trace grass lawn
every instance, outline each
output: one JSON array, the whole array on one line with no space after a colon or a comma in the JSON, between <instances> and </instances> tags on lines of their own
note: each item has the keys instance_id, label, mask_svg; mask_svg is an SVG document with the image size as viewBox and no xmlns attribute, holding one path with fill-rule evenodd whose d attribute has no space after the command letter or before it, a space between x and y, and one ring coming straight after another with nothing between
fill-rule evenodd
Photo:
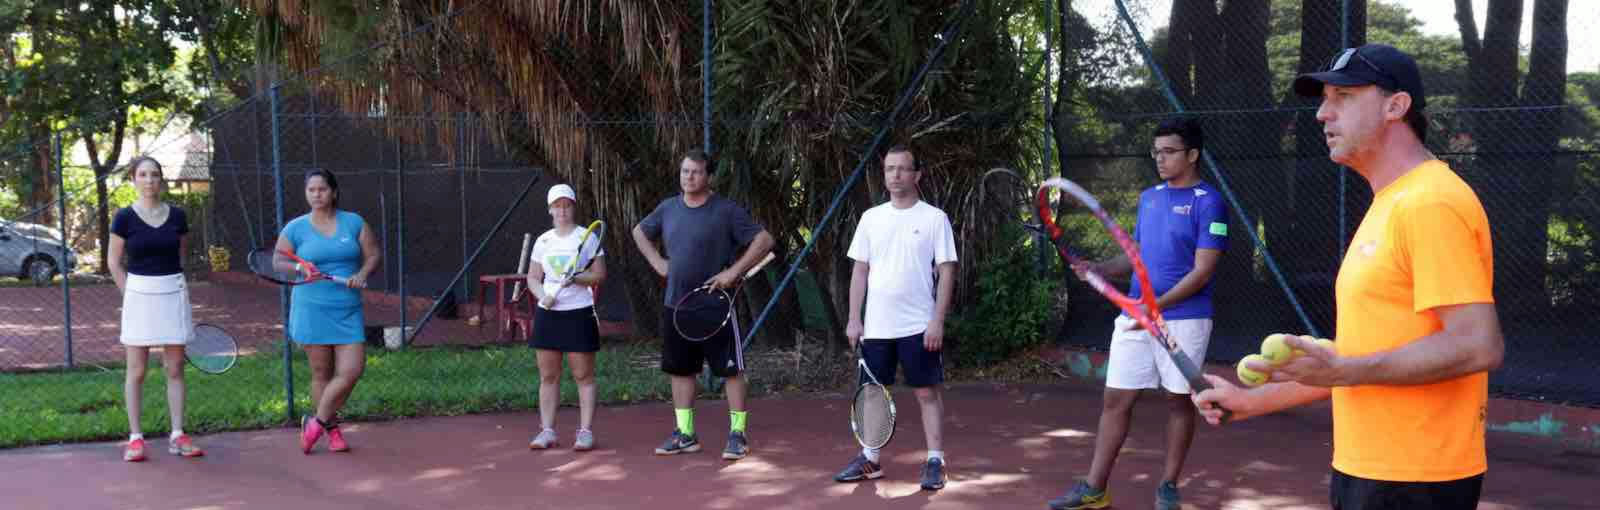
<instances>
[{"instance_id":1,"label":"grass lawn","mask_svg":"<svg viewBox=\"0 0 1600 510\"><path fill-rule=\"evenodd\" d=\"M534 350L519 345L487 348L432 348L393 352L368 348L366 371L341 415L347 420L376 420L400 417L451 415L537 409L537 372ZM128 430L122 395L124 370L85 369L65 372L0 374L0 448L55 443L125 438ZM185 366L188 391L185 431L196 433L272 427L288 423L281 349L272 349L262 354L243 357L234 368L224 375L209 375ZM610 344L597 355L598 396L601 404L665 400L671 389L653 360L658 348L655 344ZM142 426L146 435L156 437L170 430L160 354L154 354L144 384ZM296 411L303 415L309 408L309 373L303 352L296 349L293 369ZM563 375L562 404L576 404L576 390L569 376Z\"/></svg>"}]
</instances>

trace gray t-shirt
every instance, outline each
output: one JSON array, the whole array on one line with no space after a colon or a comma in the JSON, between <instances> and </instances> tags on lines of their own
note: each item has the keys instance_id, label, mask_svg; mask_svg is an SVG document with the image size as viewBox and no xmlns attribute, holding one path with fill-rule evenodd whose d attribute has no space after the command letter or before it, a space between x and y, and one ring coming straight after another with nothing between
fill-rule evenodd
<instances>
[{"instance_id":1,"label":"gray t-shirt","mask_svg":"<svg viewBox=\"0 0 1600 510\"><path fill-rule=\"evenodd\" d=\"M749 244L764 228L753 219L745 209L733 201L714 194L700 207L688 207L681 194L664 199L639 225L650 240L662 240L668 261L668 282L665 300L667 306L674 305L679 297L688 293L731 265L741 253L739 249Z\"/></svg>"}]
</instances>

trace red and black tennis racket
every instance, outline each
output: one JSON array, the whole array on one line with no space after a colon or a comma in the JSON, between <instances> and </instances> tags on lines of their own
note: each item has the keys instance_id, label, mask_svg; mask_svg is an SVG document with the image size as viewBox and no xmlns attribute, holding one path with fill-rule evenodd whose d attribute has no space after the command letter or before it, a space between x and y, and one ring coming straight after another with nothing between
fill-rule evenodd
<instances>
[{"instance_id":1,"label":"red and black tennis racket","mask_svg":"<svg viewBox=\"0 0 1600 510\"><path fill-rule=\"evenodd\" d=\"M1188 382L1194 393L1213 387L1204 378L1200 369L1168 335L1165 322L1156 303L1156 295L1137 246L1131 238L1104 210L1098 200L1076 183L1060 177L1052 177L1040 186L1035 195L1035 211L1039 224L1026 226L1048 238L1063 261L1082 275L1084 281L1142 325L1145 330L1162 343L1173 362ZM1140 298L1134 299L1124 294L1093 269L1093 265L1080 257L1070 248L1063 230L1055 221L1056 199L1062 196L1069 196L1086 207L1091 214L1100 222L1128 258L1134 274L1134 283L1140 288ZM1222 409L1224 423L1231 415L1230 411Z\"/></svg>"},{"instance_id":2,"label":"red and black tennis racket","mask_svg":"<svg viewBox=\"0 0 1600 510\"><path fill-rule=\"evenodd\" d=\"M327 274L322 272L313 264L300 258L288 250L259 249L251 252L247 257L247 264L251 271L263 279L285 285L299 285L324 280L330 280L343 285L347 285L347 278Z\"/></svg>"}]
</instances>

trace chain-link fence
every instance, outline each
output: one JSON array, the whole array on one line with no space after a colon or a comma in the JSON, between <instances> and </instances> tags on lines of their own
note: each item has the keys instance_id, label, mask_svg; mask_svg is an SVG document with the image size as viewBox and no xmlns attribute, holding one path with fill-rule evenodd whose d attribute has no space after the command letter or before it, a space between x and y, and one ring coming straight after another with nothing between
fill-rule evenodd
<instances>
[{"instance_id":1,"label":"chain-link fence","mask_svg":"<svg viewBox=\"0 0 1600 510\"><path fill-rule=\"evenodd\" d=\"M1319 70L1341 49L1369 42L1390 44L1412 54L1421 65L1430 121L1426 145L1472 185L1489 214L1495 247L1495 296L1506 338L1506 363L1491 375L1492 391L1501 396L1600 405L1600 383L1587 368L1600 354L1584 340L1600 296L1593 282L1597 252L1592 233L1600 208L1593 198L1600 161L1594 69L1568 69L1567 56L1593 56L1594 42L1575 37L1593 21L1552 2L1530 2L1524 11L1492 11L1484 34L1485 19L1469 17L1444 32L1418 17L1456 14L1452 8L1377 2L1115 2L1099 2L1102 11L1084 10L1079 26L1089 47L1065 47L1066 71L1087 78L1071 86L1074 96L1088 98L1090 115L1058 116L1065 174L1091 182L1097 194L1131 194L1154 183L1154 165L1143 153L1157 122L1177 113L1199 119L1206 131L1207 162L1202 175L1229 195L1232 239L1216 277L1217 315L1209 355L1216 361L1233 361L1255 350L1265 333L1281 331L1334 335L1333 282L1347 243L1371 201L1372 191L1362 176L1330 162L1316 113L1317 99L1296 97L1289 88L1294 74ZM1076 308L1063 339L1082 346L1104 346L1112 308L1095 313ZM1518 26L1530 27L1532 38L1518 45ZM1108 71L1091 66L1098 61L1122 63ZM1117 135L1098 137L1093 129L1110 127Z\"/></svg>"},{"instance_id":2,"label":"chain-link fence","mask_svg":"<svg viewBox=\"0 0 1600 510\"><path fill-rule=\"evenodd\" d=\"M1463 37L1428 32L1400 6L1378 2L1260 2L975 2L901 15L875 10L799 9L782 19L792 32L829 35L788 40L753 29L769 12L735 1L715 10L716 66L696 67L705 49L698 2L685 2L684 14L630 27L673 44L632 46L607 31L635 18L595 11L588 31L470 4L448 9L404 5L384 36L341 59L322 59L330 40L291 31L285 50L294 75L200 119L166 166L167 200L191 212L188 263L196 321L221 324L239 339L247 355L229 375L189 375L193 431L289 423L309 407L307 362L283 332L287 293L248 274L244 253L273 244L283 223L307 212L304 175L323 169L339 177L339 208L358 214L377 236L384 260L364 294L370 365L345 414L362 418L534 408L537 376L526 342L532 306L519 289L526 242L551 227L543 196L557 182L578 188L578 218L607 220L608 277L596 308L607 348L601 355L602 399L609 402L662 398L667 385L655 368L664 285L635 248L630 230L661 201L678 193L677 161L689 149L709 145L719 158L713 189L746 207L777 240L777 261L742 289L738 321L748 334L747 373L762 388L832 386L851 378L843 347L852 262L844 255L862 212L886 201L880 158L890 144L911 142L923 171L922 199L946 211L955 226L960 260L948 329L951 367L980 370L1043 342L1103 349L1115 309L1077 282L1016 226L1032 183L1057 172L1086 185L1128 226L1140 191L1157 182L1147 150L1156 123L1179 112L1199 118L1207 130L1205 178L1226 191L1233 237L1216 277L1217 313L1209 361L1234 362L1272 331L1333 334L1333 283L1341 256L1372 195L1363 178L1329 162L1312 101L1288 92L1293 74L1320 68L1340 48L1367 41L1392 43L1419 56L1429 96L1429 147L1466 178L1488 208L1496 242L1496 295L1507 338L1507 363L1491 377L1497 395L1600 405L1600 381L1585 369L1597 352L1581 340L1600 304L1600 205L1592 198L1600 186L1600 78L1550 69L1554 44L1575 55L1592 42L1552 35L1542 17L1578 15L1530 9L1534 39L1510 55L1526 62L1507 78L1495 72L1497 46L1463 51ZM98 172L45 143L7 154L3 167L28 176L1 234L0 273L22 277L0 285L0 382L8 386L4 414L44 418L0 425L2 445L115 436L122 432L120 294L105 274L101 220L136 196L118 165ZM151 371L145 385L145 428L159 431L165 422L160 371ZM502 18L536 28L538 37L512 37L479 28ZM866 37L824 28L850 25L893 27ZM1074 234L1095 235L1083 217L1067 217ZM562 29L583 35L549 39Z\"/></svg>"}]
</instances>

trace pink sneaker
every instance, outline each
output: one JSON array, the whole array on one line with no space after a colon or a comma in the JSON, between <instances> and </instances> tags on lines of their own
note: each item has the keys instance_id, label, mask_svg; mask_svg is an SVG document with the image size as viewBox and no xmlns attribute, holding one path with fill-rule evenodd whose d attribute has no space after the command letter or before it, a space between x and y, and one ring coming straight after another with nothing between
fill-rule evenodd
<instances>
[{"instance_id":1,"label":"pink sneaker","mask_svg":"<svg viewBox=\"0 0 1600 510\"><path fill-rule=\"evenodd\" d=\"M185 457L200 457L204 455L203 450L193 445L192 441L188 435L184 434L174 439L169 441L168 453Z\"/></svg>"},{"instance_id":2,"label":"pink sneaker","mask_svg":"<svg viewBox=\"0 0 1600 510\"><path fill-rule=\"evenodd\" d=\"M144 441L141 439L135 439L126 443L124 451L124 460L128 462L140 462L146 460L144 452Z\"/></svg>"},{"instance_id":3,"label":"pink sneaker","mask_svg":"<svg viewBox=\"0 0 1600 510\"><path fill-rule=\"evenodd\" d=\"M337 424L325 429L329 439L329 450L333 452L348 452L350 448L343 437L341 429Z\"/></svg>"},{"instance_id":4,"label":"pink sneaker","mask_svg":"<svg viewBox=\"0 0 1600 510\"><path fill-rule=\"evenodd\" d=\"M321 425L320 421L313 416L305 416L302 420L302 430L300 436L303 453L310 454L315 445L325 430Z\"/></svg>"}]
</instances>

